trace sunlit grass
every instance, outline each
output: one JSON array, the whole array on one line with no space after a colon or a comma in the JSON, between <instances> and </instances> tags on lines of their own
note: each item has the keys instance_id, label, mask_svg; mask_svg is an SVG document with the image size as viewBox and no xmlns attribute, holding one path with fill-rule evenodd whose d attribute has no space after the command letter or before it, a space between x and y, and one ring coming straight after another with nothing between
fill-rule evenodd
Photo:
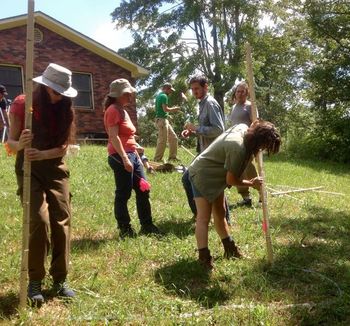
<instances>
[{"instance_id":1,"label":"sunlit grass","mask_svg":"<svg viewBox=\"0 0 350 326\"><path fill-rule=\"evenodd\" d=\"M0 176L0 242L0 317L6 323L54 324L58 325L103 324L108 322L112 324L149 325L194 324L245 325L346 324L350 322L350 264L349 260L350 240L349 167L332 163L291 160L284 154L266 159L265 166L268 186L281 190L285 186L302 188L322 186L324 191L341 192L347 196L308 192L279 197L269 197L269 206L272 240L274 247L274 264L269 268L266 263L266 248L261 226L262 210L256 206L252 209L242 208L232 211L233 219L232 233L246 258L239 261L229 261L222 259L221 243L214 230L210 230L210 247L215 258L215 271L210 275L203 272L196 262L194 227L181 182L181 174L177 173L148 175L152 185L151 198L154 221L166 235L162 238L141 236L123 241L119 239L113 214L114 182L112 173L107 163L105 147L100 146L83 146L78 156L67 159L71 172L71 189L73 196L73 221L70 283L77 293L77 298L69 304L50 297L41 309L17 313L19 279L22 211L17 197L14 170L14 158L9 158L1 151ZM139 231L134 196L129 203L133 226ZM234 188L227 191L230 204L240 199ZM186 152L179 150L180 159L187 165L192 160ZM145 149L149 157L153 156L154 148ZM51 280L47 277L44 287L49 288ZM255 205L257 201L257 193L253 192Z\"/></svg>"}]
</instances>

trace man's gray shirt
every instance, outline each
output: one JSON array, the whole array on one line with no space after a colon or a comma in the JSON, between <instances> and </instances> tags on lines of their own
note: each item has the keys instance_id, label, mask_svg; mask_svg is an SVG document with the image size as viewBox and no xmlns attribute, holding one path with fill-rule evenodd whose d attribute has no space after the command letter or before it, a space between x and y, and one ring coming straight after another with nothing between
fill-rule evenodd
<instances>
[{"instance_id":1,"label":"man's gray shirt","mask_svg":"<svg viewBox=\"0 0 350 326\"><path fill-rule=\"evenodd\" d=\"M199 126L196 130L197 135L199 140L200 152L207 148L220 134L224 132L225 128L224 123L224 115L222 110L218 102L210 95L206 95L199 103L199 113L198 118Z\"/></svg>"}]
</instances>

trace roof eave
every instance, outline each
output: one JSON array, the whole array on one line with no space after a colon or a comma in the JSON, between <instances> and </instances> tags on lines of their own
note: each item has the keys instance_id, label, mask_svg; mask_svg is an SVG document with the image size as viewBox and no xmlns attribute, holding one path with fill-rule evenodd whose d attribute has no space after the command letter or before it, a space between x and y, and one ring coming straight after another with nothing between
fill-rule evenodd
<instances>
[{"instance_id":1,"label":"roof eave","mask_svg":"<svg viewBox=\"0 0 350 326\"><path fill-rule=\"evenodd\" d=\"M146 69L124 58L114 51L90 38L73 29L51 17L39 11L35 12L35 22L44 27L81 46L96 54L117 65L131 72L131 77L136 78L148 76L150 72ZM27 15L21 15L0 20L0 30L8 29L21 26L26 25Z\"/></svg>"}]
</instances>

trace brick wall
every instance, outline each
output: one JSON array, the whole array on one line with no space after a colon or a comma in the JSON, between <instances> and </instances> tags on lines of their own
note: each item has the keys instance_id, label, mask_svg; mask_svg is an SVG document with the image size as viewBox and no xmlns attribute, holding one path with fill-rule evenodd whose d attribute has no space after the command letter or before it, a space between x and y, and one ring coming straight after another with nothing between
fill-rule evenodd
<instances>
[{"instance_id":1,"label":"brick wall","mask_svg":"<svg viewBox=\"0 0 350 326\"><path fill-rule=\"evenodd\" d=\"M76 109L76 122L78 134L96 133L104 133L102 103L104 96L108 93L109 83L115 79L120 78L127 78L133 85L135 81L131 76L130 72L124 69L57 34L39 25L35 25L43 34L43 39L41 43L36 43L34 53L34 76L41 75L49 63L52 62L59 64L75 72L88 73L92 73L94 107L94 111L88 110ZM18 65L23 67L23 73L25 73L25 66L26 26L9 29L0 31L0 64ZM135 103L128 108L128 112L135 126L137 126L137 121L136 108Z\"/></svg>"}]
</instances>

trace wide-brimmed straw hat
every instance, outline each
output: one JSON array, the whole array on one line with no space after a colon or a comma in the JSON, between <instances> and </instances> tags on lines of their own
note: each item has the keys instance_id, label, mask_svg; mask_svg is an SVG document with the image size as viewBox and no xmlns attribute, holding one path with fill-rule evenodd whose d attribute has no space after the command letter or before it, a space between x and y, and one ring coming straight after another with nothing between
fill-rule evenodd
<instances>
[{"instance_id":1,"label":"wide-brimmed straw hat","mask_svg":"<svg viewBox=\"0 0 350 326\"><path fill-rule=\"evenodd\" d=\"M135 93L136 91L136 89L135 88L131 86L130 82L126 79L120 78L121 79L117 79L111 82L110 87L110 91L108 94L109 97L117 98L124 94L125 93Z\"/></svg>"},{"instance_id":2,"label":"wide-brimmed straw hat","mask_svg":"<svg viewBox=\"0 0 350 326\"><path fill-rule=\"evenodd\" d=\"M38 83L49 87L60 94L64 96L71 97L76 97L78 93L77 90L72 87L72 72L64 67L54 63L50 63L44 72L43 75L32 79Z\"/></svg>"}]
</instances>

